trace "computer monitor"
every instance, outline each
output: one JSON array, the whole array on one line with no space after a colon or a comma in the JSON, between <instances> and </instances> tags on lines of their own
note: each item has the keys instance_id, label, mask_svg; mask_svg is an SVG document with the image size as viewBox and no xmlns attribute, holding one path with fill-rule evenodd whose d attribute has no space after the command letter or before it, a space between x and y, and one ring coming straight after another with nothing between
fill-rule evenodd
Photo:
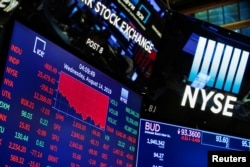
<instances>
[{"instance_id":1,"label":"computer monitor","mask_svg":"<svg viewBox=\"0 0 250 167\"><path fill-rule=\"evenodd\" d=\"M138 143L137 157L137 161L136 165L139 167L164 167L168 166L173 167L177 166L180 167L186 166L199 167L203 167L208 166L210 161L209 156L209 151L250 151L250 138L244 138L223 133L217 133L210 131L203 130L195 128L191 128L187 126L183 126L175 124L157 121L146 119L140 119L140 127Z\"/></svg>"},{"instance_id":2,"label":"computer monitor","mask_svg":"<svg viewBox=\"0 0 250 167\"><path fill-rule=\"evenodd\" d=\"M134 166L140 113L142 101L142 96L127 86L116 80L59 46L22 23L18 21L14 21L9 45L1 51L1 62L4 68L1 72L0 121L0 164L3 166L34 166L38 167L43 166L69 166L73 167L86 166L123 166L130 167ZM6 55L2 52L7 49Z\"/></svg>"}]
</instances>

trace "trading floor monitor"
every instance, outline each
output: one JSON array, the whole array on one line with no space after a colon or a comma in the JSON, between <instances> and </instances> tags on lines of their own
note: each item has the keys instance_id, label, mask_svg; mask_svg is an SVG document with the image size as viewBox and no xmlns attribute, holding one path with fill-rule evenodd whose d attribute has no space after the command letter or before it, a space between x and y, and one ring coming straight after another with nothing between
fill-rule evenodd
<instances>
[{"instance_id":1,"label":"trading floor monitor","mask_svg":"<svg viewBox=\"0 0 250 167\"><path fill-rule=\"evenodd\" d=\"M1 50L1 65L5 68L1 71L0 122L0 162L1 166L34 166L38 167L43 166L105 166L133 166L135 161L137 140L139 121L142 99L141 95L82 60L31 29L19 21L13 22L13 29L6 55Z\"/></svg>"}]
</instances>

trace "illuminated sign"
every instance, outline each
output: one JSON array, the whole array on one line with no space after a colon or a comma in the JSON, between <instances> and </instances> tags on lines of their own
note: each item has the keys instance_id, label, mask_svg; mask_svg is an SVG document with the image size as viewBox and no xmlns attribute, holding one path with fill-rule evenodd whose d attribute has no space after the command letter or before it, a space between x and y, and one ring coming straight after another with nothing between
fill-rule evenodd
<instances>
[{"instance_id":1,"label":"illuminated sign","mask_svg":"<svg viewBox=\"0 0 250 167\"><path fill-rule=\"evenodd\" d=\"M208 108L208 101L209 103L212 98L213 104L214 105L210 106L210 111L215 114L218 114L222 112L222 115L230 117L232 117L233 114L231 110L234 108L233 102L237 102L237 98L233 96L227 95L225 95L221 93L216 93L215 91L211 91L208 93L204 90L206 89L195 88L194 92L192 92L191 86L189 86L187 85L185 90L181 104L182 106L186 106L187 100L189 100L189 104L191 108L194 108L198 100L198 96L200 93L202 98L201 110L205 110L207 106Z\"/></svg>"},{"instance_id":2,"label":"illuminated sign","mask_svg":"<svg viewBox=\"0 0 250 167\"><path fill-rule=\"evenodd\" d=\"M241 84L245 70L249 55L249 52L227 45L212 40L208 40L203 37L199 37L199 39L193 62L189 76L188 81L195 83L194 87L199 83L205 86L211 87L233 93L237 94L239 92ZM200 79L199 75L207 76L206 78Z\"/></svg>"},{"instance_id":3,"label":"illuminated sign","mask_svg":"<svg viewBox=\"0 0 250 167\"><path fill-rule=\"evenodd\" d=\"M121 18L115 13L105 5L100 2L96 2L94 5L94 2L91 0L82 0L82 2L90 8L92 9L98 14L105 20L109 22L109 23L117 28L130 39L131 39L140 46L144 49L149 53L151 53L153 48L154 48L154 44L149 40L147 39L139 32L131 26ZM144 6L144 8L141 8L148 13L146 18L143 17L143 20L146 22L150 14L148 12ZM100 45L96 46L95 47L96 48ZM94 46L89 46L93 48Z\"/></svg>"},{"instance_id":4,"label":"illuminated sign","mask_svg":"<svg viewBox=\"0 0 250 167\"><path fill-rule=\"evenodd\" d=\"M135 20L139 19L141 23L146 24L148 21L151 15L151 12L150 11L145 5L141 4L140 5L136 11L136 7L137 9L136 5L138 5L139 1L139 0L132 1L128 0L118 0L118 4L119 2L132 16L134 12L135 13L134 18Z\"/></svg>"},{"instance_id":5,"label":"illuminated sign","mask_svg":"<svg viewBox=\"0 0 250 167\"><path fill-rule=\"evenodd\" d=\"M230 93L237 94L239 93L241 85L247 64L249 55L249 52L244 50L209 39L202 37L198 37L197 40L198 41L195 52L191 68L188 79L189 82L191 82L191 86L187 85L184 92L181 104L181 106L186 106L188 101L190 108L195 108L195 106L198 102L201 106L200 110L205 111L208 107L212 113L217 114L221 113L225 116L230 117L233 115L232 110L234 109L234 105L238 98L230 95L228 95L214 91L207 91L204 87L210 87L225 91Z\"/></svg>"}]
</instances>

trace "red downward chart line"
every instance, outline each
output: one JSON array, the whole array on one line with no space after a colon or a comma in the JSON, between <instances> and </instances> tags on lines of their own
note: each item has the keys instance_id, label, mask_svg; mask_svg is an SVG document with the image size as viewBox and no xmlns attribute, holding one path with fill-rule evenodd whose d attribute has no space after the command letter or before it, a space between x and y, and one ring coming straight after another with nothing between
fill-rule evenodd
<instances>
[{"instance_id":1,"label":"red downward chart line","mask_svg":"<svg viewBox=\"0 0 250 167\"><path fill-rule=\"evenodd\" d=\"M77 114L80 114L83 120L85 120L89 118L93 121L95 126L99 126L101 129L105 129L106 120L107 116L109 100L109 97L87 85L67 74L63 72L60 72L60 77L59 81L58 90L67 100L71 109L73 107Z\"/></svg>"}]
</instances>

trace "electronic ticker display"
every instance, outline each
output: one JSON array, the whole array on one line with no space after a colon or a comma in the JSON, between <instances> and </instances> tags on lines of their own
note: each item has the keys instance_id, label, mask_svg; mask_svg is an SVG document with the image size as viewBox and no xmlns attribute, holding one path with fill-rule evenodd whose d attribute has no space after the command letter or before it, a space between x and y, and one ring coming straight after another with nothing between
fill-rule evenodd
<instances>
[{"instance_id":1,"label":"electronic ticker display","mask_svg":"<svg viewBox=\"0 0 250 167\"><path fill-rule=\"evenodd\" d=\"M250 151L250 139L237 137L224 134L201 130L167 123L145 119L141 119L140 124L139 138L138 141L137 166L150 167L164 167L168 166L173 167L181 167L186 166L199 167L203 167L207 166L208 162L208 155L209 151Z\"/></svg>"},{"instance_id":2,"label":"electronic ticker display","mask_svg":"<svg viewBox=\"0 0 250 167\"><path fill-rule=\"evenodd\" d=\"M134 166L136 151L137 139L142 98L139 94L108 76L60 47L49 40L23 25L22 23L16 21L14 25L13 31L2 79L1 87L0 106L0 166L21 166L40 167L69 166L73 167L88 166L100 166L104 167L113 166L119 166L130 167Z\"/></svg>"}]
</instances>

